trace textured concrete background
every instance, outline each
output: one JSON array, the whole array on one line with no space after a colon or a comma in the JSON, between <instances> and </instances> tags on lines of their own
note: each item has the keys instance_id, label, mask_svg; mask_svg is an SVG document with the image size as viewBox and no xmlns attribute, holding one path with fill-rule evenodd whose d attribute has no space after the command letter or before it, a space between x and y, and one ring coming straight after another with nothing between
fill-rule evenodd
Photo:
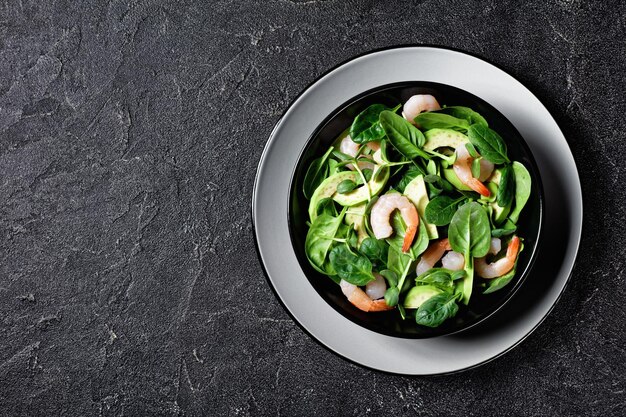
<instances>
[{"instance_id":1,"label":"textured concrete background","mask_svg":"<svg viewBox=\"0 0 626 417\"><path fill-rule=\"evenodd\" d=\"M626 168L623 157L626 74L626 6L625 2L536 1L520 6L518 2L415 1L125 1L93 2L6 0L0 2L0 405L0 415L92 416L145 415L421 415L624 416L626 405L624 245ZM252 240L250 201L256 164L273 125L297 94L323 72L352 56L375 48L404 43L432 43L464 49L496 62L532 89L554 114L570 142L582 178L586 212L584 236L572 283L548 320L521 346L493 363L459 375L433 378L398 377L370 371L349 363L322 348L289 319L265 281Z\"/></svg>"}]
</instances>

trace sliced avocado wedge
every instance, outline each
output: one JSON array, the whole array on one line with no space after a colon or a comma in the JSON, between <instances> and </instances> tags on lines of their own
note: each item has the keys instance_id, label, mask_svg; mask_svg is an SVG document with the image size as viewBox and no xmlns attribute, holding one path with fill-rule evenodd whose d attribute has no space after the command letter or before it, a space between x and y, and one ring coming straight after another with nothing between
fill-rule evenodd
<instances>
[{"instance_id":1,"label":"sliced avocado wedge","mask_svg":"<svg viewBox=\"0 0 626 417\"><path fill-rule=\"evenodd\" d=\"M424 222L429 240L436 239L439 237L436 225L430 224L425 221L425 210L430 200L429 199L425 183L422 175L419 175L411 181L405 188L404 193L416 207L420 217L420 221Z\"/></svg>"},{"instance_id":2,"label":"sliced avocado wedge","mask_svg":"<svg viewBox=\"0 0 626 417\"><path fill-rule=\"evenodd\" d=\"M425 302L429 299L435 296L443 293L443 291L435 286L427 285L419 285L412 288L407 294L404 301L404 307L411 309L417 309Z\"/></svg>"},{"instance_id":3,"label":"sliced avocado wedge","mask_svg":"<svg viewBox=\"0 0 626 417\"><path fill-rule=\"evenodd\" d=\"M382 191L389 177L389 167L377 168L368 183L369 187L369 194L367 185L363 185L346 194L334 193L333 200L343 206L353 206L362 203L366 201L372 196L376 195ZM358 177L357 173L354 174ZM335 186L335 192L336 190L336 184Z\"/></svg>"},{"instance_id":4,"label":"sliced avocado wedge","mask_svg":"<svg viewBox=\"0 0 626 417\"><path fill-rule=\"evenodd\" d=\"M443 174L443 177L449 182L456 188L459 190L466 191L473 191L469 187L462 183L454 172L453 168L445 168L441 170Z\"/></svg>"},{"instance_id":5,"label":"sliced avocado wedge","mask_svg":"<svg viewBox=\"0 0 626 417\"><path fill-rule=\"evenodd\" d=\"M365 214L367 206L366 203L362 203L351 207L347 209L344 220L347 225L352 225L354 229L357 233L358 242L359 246L364 239L368 237L365 225Z\"/></svg>"},{"instance_id":6,"label":"sliced avocado wedge","mask_svg":"<svg viewBox=\"0 0 626 417\"><path fill-rule=\"evenodd\" d=\"M313 222L317 216L317 207L322 199L331 197L335 194L338 184L345 180L351 180L356 182L358 178L358 173L351 171L343 171L326 178L318 187L314 192L311 198L308 211L311 222Z\"/></svg>"},{"instance_id":7,"label":"sliced avocado wedge","mask_svg":"<svg viewBox=\"0 0 626 417\"><path fill-rule=\"evenodd\" d=\"M452 129L445 129L436 128L426 131L424 134L426 141L423 150L432 151L438 148L445 147L456 149L456 148L469 142L469 138L465 135Z\"/></svg>"},{"instance_id":8,"label":"sliced avocado wedge","mask_svg":"<svg viewBox=\"0 0 626 417\"><path fill-rule=\"evenodd\" d=\"M531 184L532 182L530 174L523 164L516 161L513 161L512 166L515 178L515 206L510 215L510 218L513 223L517 223L520 214L529 199L531 191Z\"/></svg>"},{"instance_id":9,"label":"sliced avocado wedge","mask_svg":"<svg viewBox=\"0 0 626 417\"><path fill-rule=\"evenodd\" d=\"M492 217L494 224L499 225L505 221L511 210L512 202L505 207L501 207L498 203L494 201L494 202L490 203L493 209Z\"/></svg>"}]
</instances>

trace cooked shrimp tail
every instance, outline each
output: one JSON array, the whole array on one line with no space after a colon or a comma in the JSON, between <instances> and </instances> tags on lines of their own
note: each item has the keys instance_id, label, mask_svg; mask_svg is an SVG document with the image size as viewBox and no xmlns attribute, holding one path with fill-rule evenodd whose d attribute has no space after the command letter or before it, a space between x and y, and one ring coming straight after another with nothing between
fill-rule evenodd
<instances>
[{"instance_id":1,"label":"cooked shrimp tail","mask_svg":"<svg viewBox=\"0 0 626 417\"><path fill-rule=\"evenodd\" d=\"M394 308L394 307L387 305L383 298L374 300L367 295L367 293L357 286L350 283L344 280L340 280L340 285L343 293L347 298L349 302L359 309L365 312L377 312L390 310Z\"/></svg>"},{"instance_id":2,"label":"cooked shrimp tail","mask_svg":"<svg viewBox=\"0 0 626 417\"><path fill-rule=\"evenodd\" d=\"M518 236L513 236L508 245L505 257L502 258L492 263L487 264L486 257L479 258L475 260L475 269L479 276L488 279L497 278L509 272L514 268L520 248L520 240ZM492 239L492 248L494 245L496 239ZM497 242L498 246L501 243Z\"/></svg>"},{"instance_id":3,"label":"cooked shrimp tail","mask_svg":"<svg viewBox=\"0 0 626 417\"><path fill-rule=\"evenodd\" d=\"M443 238L430 244L428 248L422 255L418 264L416 268L416 273L418 276L430 269L441 259L445 252L451 250L451 247L447 238Z\"/></svg>"},{"instance_id":4,"label":"cooked shrimp tail","mask_svg":"<svg viewBox=\"0 0 626 417\"><path fill-rule=\"evenodd\" d=\"M490 196L490 191L481 181L473 176L471 169L471 164L473 159L465 147L463 145L456 148L456 159L453 165L454 172L461 182L473 190L486 197ZM485 169L489 169L489 165L485 165ZM481 163L481 172L484 166ZM493 164L491 164L491 170L493 170Z\"/></svg>"}]
</instances>

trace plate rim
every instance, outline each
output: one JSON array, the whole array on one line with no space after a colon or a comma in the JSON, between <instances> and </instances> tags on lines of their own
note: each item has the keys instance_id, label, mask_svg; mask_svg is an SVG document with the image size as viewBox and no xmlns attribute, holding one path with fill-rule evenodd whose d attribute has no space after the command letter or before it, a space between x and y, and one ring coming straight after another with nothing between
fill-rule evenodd
<instances>
[{"instance_id":1,"label":"plate rim","mask_svg":"<svg viewBox=\"0 0 626 417\"><path fill-rule=\"evenodd\" d=\"M582 239L584 212L584 200L578 165L561 127L552 113L532 90L515 76L501 66L476 53L457 48L441 45L425 43L393 45L372 49L352 56L336 64L320 74L310 82L291 100L274 125L260 155L253 183L252 199L250 208L253 239L257 257L265 278L276 298L295 324L317 343L337 356L360 367L384 374L403 376L443 376L457 374L474 369L489 363L503 356L524 342L546 319L552 312L561 299L570 282L578 260L580 245ZM347 64L366 56L390 50L411 49L435 49L467 55L492 66L509 76L520 84L538 101L548 114L565 140L572 161L576 170L576 182L580 191L580 221L577 228L580 232L576 243L572 263L562 287L553 302L537 323L514 343L491 357L469 366L445 372L437 372L416 374L412 373L401 373L378 368L362 363L340 353L320 340L307 329L293 314L279 295L269 275L262 257L259 245L255 220L255 204L257 197L257 187L262 166L268 151L268 144L281 124L285 116L293 106L311 87L336 70Z\"/></svg>"}]
</instances>

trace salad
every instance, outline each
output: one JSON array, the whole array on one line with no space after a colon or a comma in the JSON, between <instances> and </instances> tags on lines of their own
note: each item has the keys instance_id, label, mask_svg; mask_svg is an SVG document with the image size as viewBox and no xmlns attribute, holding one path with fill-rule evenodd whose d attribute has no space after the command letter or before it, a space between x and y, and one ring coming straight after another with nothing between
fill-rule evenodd
<instances>
[{"instance_id":1,"label":"salad","mask_svg":"<svg viewBox=\"0 0 626 417\"><path fill-rule=\"evenodd\" d=\"M304 251L313 268L333 280L354 307L372 313L394 310L405 320L415 320L417 325L436 327L457 314L460 305L469 303L473 292L492 293L506 286L515 276L518 257L524 246L522 237L517 234L517 226L522 210L530 197L531 177L524 165L508 157L506 143L478 112L463 106L441 106L433 95L414 95L405 104L390 108L381 104L372 104L356 116L352 123L323 155L310 163L302 184L302 192L308 201L308 228Z\"/></svg>"}]
</instances>

